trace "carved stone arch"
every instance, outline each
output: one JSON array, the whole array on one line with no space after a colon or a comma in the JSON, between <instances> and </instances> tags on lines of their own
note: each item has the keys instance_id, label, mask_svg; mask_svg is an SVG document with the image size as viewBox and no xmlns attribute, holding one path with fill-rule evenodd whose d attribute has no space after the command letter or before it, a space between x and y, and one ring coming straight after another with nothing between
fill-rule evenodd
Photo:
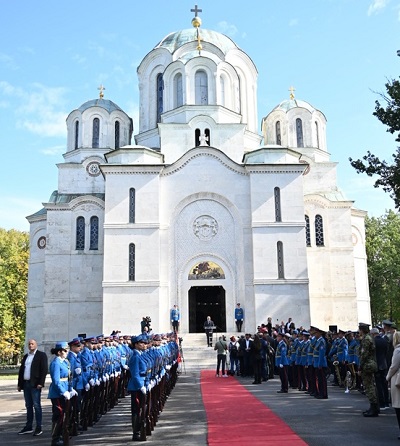
<instances>
[{"instance_id":1,"label":"carved stone arch","mask_svg":"<svg viewBox=\"0 0 400 446\"><path fill-rule=\"evenodd\" d=\"M104 212L105 206L104 201L96 197L92 196L83 196L79 197L73 199L69 204L69 209L75 213L76 212L83 211L88 212L93 211L99 209Z\"/></svg>"},{"instance_id":2,"label":"carved stone arch","mask_svg":"<svg viewBox=\"0 0 400 446\"><path fill-rule=\"evenodd\" d=\"M175 80L177 75L180 74L182 75L182 106L187 102L185 101L186 95L186 79L185 66L182 62L178 60L173 62L169 64L164 73L164 98L165 112L176 108L175 99Z\"/></svg>"}]
</instances>

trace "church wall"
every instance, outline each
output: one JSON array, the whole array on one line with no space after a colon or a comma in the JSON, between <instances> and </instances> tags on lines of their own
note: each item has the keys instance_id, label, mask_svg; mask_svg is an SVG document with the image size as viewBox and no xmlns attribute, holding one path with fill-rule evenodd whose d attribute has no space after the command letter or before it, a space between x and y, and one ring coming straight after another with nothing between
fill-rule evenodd
<instances>
[{"instance_id":1,"label":"church wall","mask_svg":"<svg viewBox=\"0 0 400 446\"><path fill-rule=\"evenodd\" d=\"M135 188L136 195L135 206L135 223L140 224L151 224L158 223L159 217L159 191L158 174L140 172L142 167L138 166L136 172L133 170L129 173L123 175L113 174L107 174L106 189L106 208L105 212L106 216L105 220L106 224L128 224L129 220L129 192L130 188Z\"/></svg>"},{"instance_id":2,"label":"church wall","mask_svg":"<svg viewBox=\"0 0 400 446\"><path fill-rule=\"evenodd\" d=\"M43 340L43 328L44 324L43 315L44 277L45 248L39 249L38 244L39 238L46 237L46 219L41 221L31 222L30 231L30 251L28 277L27 304L26 305L26 340L33 339L37 340L38 344L41 344Z\"/></svg>"},{"instance_id":3,"label":"church wall","mask_svg":"<svg viewBox=\"0 0 400 446\"><path fill-rule=\"evenodd\" d=\"M58 164L58 191L60 194L65 193L71 194L76 193L84 194L99 193L104 193L104 179L102 175L95 176L91 176L86 170L87 165L92 161L96 161L98 163L104 163L104 159L96 158L91 158L84 163L74 164Z\"/></svg>"},{"instance_id":4,"label":"church wall","mask_svg":"<svg viewBox=\"0 0 400 446\"><path fill-rule=\"evenodd\" d=\"M309 297L308 294L308 284L304 282L295 284L285 283L265 284L255 285L255 302L256 324L267 323L267 318L271 316L273 324L280 323L281 319L285 321L291 316L297 327L301 325L304 327L309 327L310 323Z\"/></svg>"}]
</instances>

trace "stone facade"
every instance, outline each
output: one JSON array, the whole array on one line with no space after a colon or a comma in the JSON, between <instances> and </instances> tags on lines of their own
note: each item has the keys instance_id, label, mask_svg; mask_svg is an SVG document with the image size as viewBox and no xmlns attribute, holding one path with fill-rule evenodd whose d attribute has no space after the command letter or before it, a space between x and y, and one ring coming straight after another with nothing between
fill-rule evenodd
<instances>
[{"instance_id":1,"label":"stone facade","mask_svg":"<svg viewBox=\"0 0 400 446\"><path fill-rule=\"evenodd\" d=\"M132 120L113 102L103 98L86 102L67 117L67 149L63 163L58 164L59 186L42 210L28 218L31 225L31 252L28 289L27 334L49 345L60 339L68 339L80 334L94 335L118 329L126 333L138 333L142 317L149 316L156 331L170 330L169 310L176 303L181 309L181 332L200 332L206 315L210 314L221 331L235 331L234 309L238 301L245 310L245 330L251 332L271 315L274 322L292 317L297 324L354 328L358 320L370 321L369 299L365 249L364 212L355 209L338 188L336 182L336 166L327 152L325 116L308 103L291 98L281 103L262 120L262 135L258 133L256 97L257 70L250 58L227 37L213 31L201 30L202 50L198 51L195 29L169 34L144 58L138 68L140 99L139 131L132 145Z\"/></svg>"}]
</instances>

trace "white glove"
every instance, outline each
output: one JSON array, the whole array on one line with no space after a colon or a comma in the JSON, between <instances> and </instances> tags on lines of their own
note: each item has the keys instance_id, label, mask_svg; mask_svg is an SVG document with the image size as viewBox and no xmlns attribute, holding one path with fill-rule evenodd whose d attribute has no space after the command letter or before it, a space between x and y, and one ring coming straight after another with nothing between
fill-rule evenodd
<instances>
[{"instance_id":1,"label":"white glove","mask_svg":"<svg viewBox=\"0 0 400 446\"><path fill-rule=\"evenodd\" d=\"M111 373L110 376L110 378L114 378L115 374L114 376L114 373Z\"/></svg>"},{"instance_id":2,"label":"white glove","mask_svg":"<svg viewBox=\"0 0 400 446\"><path fill-rule=\"evenodd\" d=\"M237 322L237 319L235 319L235 322Z\"/></svg>"},{"instance_id":3,"label":"white glove","mask_svg":"<svg viewBox=\"0 0 400 446\"><path fill-rule=\"evenodd\" d=\"M70 400L71 397L70 392L66 391L63 393L63 395L66 400Z\"/></svg>"},{"instance_id":4,"label":"white glove","mask_svg":"<svg viewBox=\"0 0 400 446\"><path fill-rule=\"evenodd\" d=\"M85 390L88 391L90 390L90 385L88 382L85 386Z\"/></svg>"},{"instance_id":5,"label":"white glove","mask_svg":"<svg viewBox=\"0 0 400 446\"><path fill-rule=\"evenodd\" d=\"M284 367L283 364L280 364L279 367L282 368Z\"/></svg>"},{"instance_id":6,"label":"white glove","mask_svg":"<svg viewBox=\"0 0 400 446\"><path fill-rule=\"evenodd\" d=\"M102 379L105 384L107 380L107 379L105 375L103 375Z\"/></svg>"},{"instance_id":7,"label":"white glove","mask_svg":"<svg viewBox=\"0 0 400 446\"><path fill-rule=\"evenodd\" d=\"M166 370L170 370L171 369L171 365L166 365L165 368Z\"/></svg>"},{"instance_id":8,"label":"white glove","mask_svg":"<svg viewBox=\"0 0 400 446\"><path fill-rule=\"evenodd\" d=\"M141 389L140 389L143 394L146 394L146 387L144 386L142 386Z\"/></svg>"},{"instance_id":9,"label":"white glove","mask_svg":"<svg viewBox=\"0 0 400 446\"><path fill-rule=\"evenodd\" d=\"M129 367L128 365L124 365L123 367L126 371L127 369L128 371Z\"/></svg>"},{"instance_id":10,"label":"white glove","mask_svg":"<svg viewBox=\"0 0 400 446\"><path fill-rule=\"evenodd\" d=\"M93 387L95 384L95 382L93 378L89 380L90 387L91 385Z\"/></svg>"},{"instance_id":11,"label":"white glove","mask_svg":"<svg viewBox=\"0 0 400 446\"><path fill-rule=\"evenodd\" d=\"M73 388L70 392L71 398L78 395L78 392L74 389Z\"/></svg>"},{"instance_id":12,"label":"white glove","mask_svg":"<svg viewBox=\"0 0 400 446\"><path fill-rule=\"evenodd\" d=\"M81 368L77 367L76 369L75 367L75 372L77 375L81 374L82 371Z\"/></svg>"},{"instance_id":13,"label":"white glove","mask_svg":"<svg viewBox=\"0 0 400 446\"><path fill-rule=\"evenodd\" d=\"M148 384L147 387L147 391L150 391L152 388L151 384Z\"/></svg>"},{"instance_id":14,"label":"white glove","mask_svg":"<svg viewBox=\"0 0 400 446\"><path fill-rule=\"evenodd\" d=\"M107 372L105 375L107 379L107 382L109 380L110 376Z\"/></svg>"},{"instance_id":15,"label":"white glove","mask_svg":"<svg viewBox=\"0 0 400 446\"><path fill-rule=\"evenodd\" d=\"M100 380L98 379L96 379L95 385L98 386L100 386Z\"/></svg>"}]
</instances>

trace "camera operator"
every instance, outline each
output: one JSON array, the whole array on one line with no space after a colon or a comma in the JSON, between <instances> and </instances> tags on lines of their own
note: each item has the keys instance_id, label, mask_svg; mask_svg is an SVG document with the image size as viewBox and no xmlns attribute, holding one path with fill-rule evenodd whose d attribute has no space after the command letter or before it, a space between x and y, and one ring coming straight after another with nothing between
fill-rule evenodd
<instances>
[{"instance_id":1,"label":"camera operator","mask_svg":"<svg viewBox=\"0 0 400 446\"><path fill-rule=\"evenodd\" d=\"M151 318L148 316L144 317L143 316L141 323L141 332L144 333L150 333L151 331Z\"/></svg>"}]
</instances>

